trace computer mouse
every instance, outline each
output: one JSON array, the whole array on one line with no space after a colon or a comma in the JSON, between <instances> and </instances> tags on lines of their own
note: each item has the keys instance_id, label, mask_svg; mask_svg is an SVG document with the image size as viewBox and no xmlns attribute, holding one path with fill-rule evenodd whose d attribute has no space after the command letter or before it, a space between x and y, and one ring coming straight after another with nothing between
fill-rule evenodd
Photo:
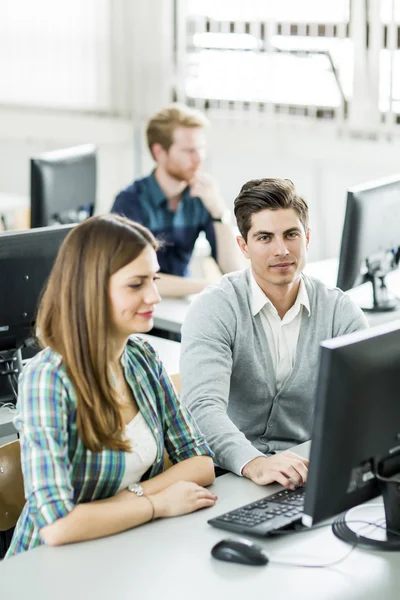
<instances>
[{"instance_id":1,"label":"computer mouse","mask_svg":"<svg viewBox=\"0 0 400 600\"><path fill-rule=\"evenodd\" d=\"M265 565L270 561L267 557L260 546L244 538L236 539L227 538L220 541L212 548L211 553L214 558L224 561L257 566Z\"/></svg>"}]
</instances>

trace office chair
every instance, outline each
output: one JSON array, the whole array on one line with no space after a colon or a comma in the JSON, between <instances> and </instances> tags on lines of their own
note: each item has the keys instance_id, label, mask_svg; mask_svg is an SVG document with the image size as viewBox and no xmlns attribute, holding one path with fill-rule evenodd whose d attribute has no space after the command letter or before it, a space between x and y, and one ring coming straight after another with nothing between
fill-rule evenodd
<instances>
[{"instance_id":1,"label":"office chair","mask_svg":"<svg viewBox=\"0 0 400 600\"><path fill-rule=\"evenodd\" d=\"M14 528L20 515L25 503L23 479L21 467L20 454L20 446L19 439L10 443L0 446L0 559L4 558L6 552L10 544Z\"/></svg>"},{"instance_id":2,"label":"office chair","mask_svg":"<svg viewBox=\"0 0 400 600\"><path fill-rule=\"evenodd\" d=\"M180 374L178 373L171 375L170 378L172 381L178 393L181 394L182 389L181 387L181 383Z\"/></svg>"}]
</instances>

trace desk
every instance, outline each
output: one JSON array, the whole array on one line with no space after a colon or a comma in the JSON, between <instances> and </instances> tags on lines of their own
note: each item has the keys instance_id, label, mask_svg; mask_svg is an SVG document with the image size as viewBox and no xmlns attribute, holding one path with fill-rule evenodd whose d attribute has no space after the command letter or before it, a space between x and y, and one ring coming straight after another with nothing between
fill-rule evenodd
<instances>
[{"instance_id":1,"label":"desk","mask_svg":"<svg viewBox=\"0 0 400 600\"><path fill-rule=\"evenodd\" d=\"M191 302L195 295L182 298L165 298L155 307L154 318L154 327L172 333L179 334L183 323L185 319Z\"/></svg>"},{"instance_id":2,"label":"desk","mask_svg":"<svg viewBox=\"0 0 400 600\"><path fill-rule=\"evenodd\" d=\"M0 563L0 582L2 597L14 600L25 600L36 593L41 600L70 600L74 597L101 600L131 600L135 597L144 600L179 600L186 598L193 600L242 600L247 597L270 600L397 600L400 587L400 553L367 552L355 549L341 564L329 569L316 569L281 566L270 564L265 567L252 567L215 561L210 555L211 548L219 539L238 536L209 527L207 520L235 507L260 498L279 489L278 485L262 488L243 478L228 474L217 479L212 488L219 498L215 507L178 518L161 520L118 535L103 539L56 548L42 547ZM271 560L293 561L328 562L341 558L349 551L350 547L336 538L328 528L281 538L258 541ZM307 456L309 444L305 443L294 450Z\"/></svg>"},{"instance_id":3,"label":"desk","mask_svg":"<svg viewBox=\"0 0 400 600\"><path fill-rule=\"evenodd\" d=\"M179 365L181 346L179 342L174 341L146 334L140 334L137 336L143 338L146 340L153 346L158 353L163 363L168 374L171 375L179 373Z\"/></svg>"}]
</instances>

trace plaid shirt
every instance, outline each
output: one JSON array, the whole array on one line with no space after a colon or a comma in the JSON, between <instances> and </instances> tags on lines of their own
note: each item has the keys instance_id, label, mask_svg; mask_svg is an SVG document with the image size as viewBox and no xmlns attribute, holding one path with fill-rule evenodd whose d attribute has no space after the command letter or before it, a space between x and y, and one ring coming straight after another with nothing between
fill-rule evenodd
<instances>
[{"instance_id":1,"label":"plaid shirt","mask_svg":"<svg viewBox=\"0 0 400 600\"><path fill-rule=\"evenodd\" d=\"M76 419L76 395L60 355L47 347L30 361L21 375L15 425L20 434L22 468L24 477L25 495L27 501L18 521L7 557L35 547L41 544L40 529L67 515L79 503L106 498L116 494L125 472L125 452L106 449L96 454L85 448L77 432ZM148 479L161 473L164 468L164 447L173 463L198 455L213 455L189 412L179 401L176 392L155 351L146 341L135 337L128 342L121 361L124 367L125 377L133 393L141 413L152 431L157 445L156 461L142 479Z\"/></svg>"}]
</instances>

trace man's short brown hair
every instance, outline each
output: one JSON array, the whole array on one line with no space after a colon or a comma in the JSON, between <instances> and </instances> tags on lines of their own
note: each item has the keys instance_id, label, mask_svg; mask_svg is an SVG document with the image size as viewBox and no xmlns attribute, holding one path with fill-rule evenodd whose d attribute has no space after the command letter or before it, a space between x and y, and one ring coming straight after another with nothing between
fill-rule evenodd
<instances>
[{"instance_id":1,"label":"man's short brown hair","mask_svg":"<svg viewBox=\"0 0 400 600\"><path fill-rule=\"evenodd\" d=\"M154 159L152 148L154 143L159 143L165 151L168 151L173 142L173 133L175 129L179 127L192 128L203 128L209 126L209 121L203 113L197 110L178 103L175 103L165 107L156 113L148 122L146 132L148 147Z\"/></svg>"},{"instance_id":2,"label":"man's short brown hair","mask_svg":"<svg viewBox=\"0 0 400 600\"><path fill-rule=\"evenodd\" d=\"M251 219L252 215L266 209L274 210L283 209L294 209L296 212L306 232L308 229L308 205L305 199L297 194L293 183L289 179L267 178L262 179L253 179L244 184L234 202L234 211L240 233L243 238L247 242L248 233L251 227Z\"/></svg>"}]
</instances>

